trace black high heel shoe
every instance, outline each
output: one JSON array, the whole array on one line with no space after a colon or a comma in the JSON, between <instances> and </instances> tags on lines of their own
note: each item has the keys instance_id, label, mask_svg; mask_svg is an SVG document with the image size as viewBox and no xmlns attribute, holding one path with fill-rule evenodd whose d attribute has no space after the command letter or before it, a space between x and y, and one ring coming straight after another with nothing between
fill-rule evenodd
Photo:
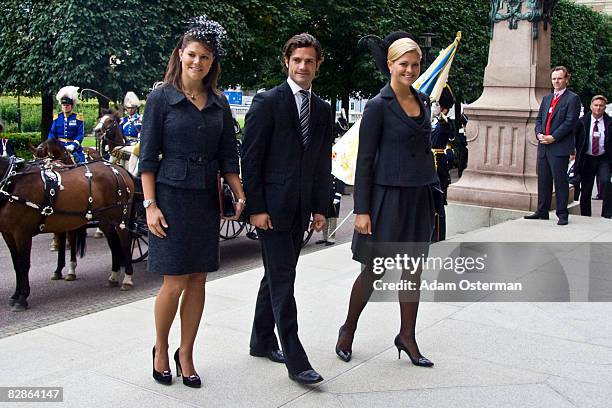
<instances>
[{"instance_id":1,"label":"black high heel shoe","mask_svg":"<svg viewBox=\"0 0 612 408\"><path fill-rule=\"evenodd\" d=\"M168 370L161 372L155 370L154 362L156 351L155 346L153 346L152 354L153 358L153 378L159 383L165 385L171 385L172 381L172 374L170 370Z\"/></svg>"},{"instance_id":2,"label":"black high heel shoe","mask_svg":"<svg viewBox=\"0 0 612 408\"><path fill-rule=\"evenodd\" d=\"M345 362L349 362L351 360L352 356L352 350L343 350L339 349L336 345L335 351L337 355L341 360ZM342 333L343 327L342 325L339 330L338 340L339 340Z\"/></svg>"},{"instance_id":3,"label":"black high heel shoe","mask_svg":"<svg viewBox=\"0 0 612 408\"><path fill-rule=\"evenodd\" d=\"M177 374L178 377L182 377L183 384L189 387L194 388L201 388L201 380L198 374L194 374L187 377L182 375L182 370L179 358L179 353L180 347L174 354L174 359L176 364Z\"/></svg>"},{"instance_id":4,"label":"black high heel shoe","mask_svg":"<svg viewBox=\"0 0 612 408\"><path fill-rule=\"evenodd\" d=\"M401 356L401 351L404 351L408 356L413 364L417 366L426 367L431 367L435 364L430 360L423 356L417 358L417 359L413 358L408 350L407 346L403 343L398 335L397 335L394 342L395 345L398 350L398 360Z\"/></svg>"}]
</instances>

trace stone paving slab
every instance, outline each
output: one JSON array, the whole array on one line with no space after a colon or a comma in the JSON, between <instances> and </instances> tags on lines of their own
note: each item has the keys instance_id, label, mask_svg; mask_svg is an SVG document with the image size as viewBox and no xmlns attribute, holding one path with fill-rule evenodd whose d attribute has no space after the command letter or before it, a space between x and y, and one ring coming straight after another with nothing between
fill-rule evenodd
<instances>
[{"instance_id":1,"label":"stone paving slab","mask_svg":"<svg viewBox=\"0 0 612 408\"><path fill-rule=\"evenodd\" d=\"M73 407L193 407L197 406L232 407L424 407L608 407L612 394L612 303L508 303L422 302L416 333L421 350L437 364L431 369L411 365L404 353L399 361L393 341L399 327L399 309L396 302L371 302L363 313L353 346L354 358L349 364L336 359L334 349L338 328L343 322L352 283L360 266L351 260L350 243L303 256L300 261L295 293L299 312L300 336L314 366L327 380L316 387L300 386L288 380L285 366L248 356L248 346L257 289L263 272L261 267L207 283L207 301L194 356L196 366L203 379L202 390L185 388L178 379L169 387L156 384L151 377L151 349L154 338L153 311L154 297L0 339L0 386L64 386L64 406ZM535 242L553 236L558 241L576 242L576 235L585 241L598 241L612 226L602 219L583 219L570 217L571 227L562 231L552 222L511 221L454 238L464 241L498 240L525 235ZM171 330L170 340L172 351L178 344L180 328L178 320ZM564 264L580 269L582 259L573 259L567 254ZM603 270L596 279L610 279ZM585 291L577 282L575 291Z\"/></svg>"}]
</instances>

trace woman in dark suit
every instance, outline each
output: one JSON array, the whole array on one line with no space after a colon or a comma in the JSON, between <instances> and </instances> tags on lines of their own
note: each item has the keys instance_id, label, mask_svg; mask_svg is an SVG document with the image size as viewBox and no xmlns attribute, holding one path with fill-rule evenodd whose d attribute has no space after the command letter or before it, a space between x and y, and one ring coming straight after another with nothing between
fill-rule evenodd
<instances>
[{"instance_id":1,"label":"woman in dark suit","mask_svg":"<svg viewBox=\"0 0 612 408\"><path fill-rule=\"evenodd\" d=\"M390 82L372 99L366 104L361 123L354 192L355 231L352 244L353 258L363 264L362 271L355 281L352 289L346 321L340 330L335 352L342 360L348 362L352 355L352 343L359 317L373 291L374 282L383 276L373 268L374 259L379 256L394 256L395 252L389 252L382 248L385 244L402 242L406 254L416 257L427 254L434 224L434 201L431 186L438 183L431 148L431 134L429 98L412 87L420 72L421 50L412 36L404 32L395 32L386 37L380 46L369 44L379 68L390 77ZM399 354L406 352L414 364L420 366L433 366L432 362L420 353L415 337L415 329L419 300L418 290L409 294L410 300L403 297L405 293L400 292L400 308L401 326L395 342ZM403 270L401 280L414 280L408 271ZM419 282L420 269L415 276Z\"/></svg>"},{"instance_id":2,"label":"woman in dark suit","mask_svg":"<svg viewBox=\"0 0 612 408\"><path fill-rule=\"evenodd\" d=\"M155 302L156 341L153 350L153 378L163 384L171 384L172 380L168 355L168 336L180 301L181 335L180 347L174 354L178 375L182 375L184 384L191 387L200 387L201 381L194 368L192 352L204 305L206 276L219 268L219 238L220 212L217 185L217 172L221 173L239 199L236 205L236 218L243 211L245 196L239 178L238 153L230 107L224 96L217 90L217 81L220 71L219 59L224 53L221 42L225 32L219 24L203 16L190 20L190 25L179 41L171 56L166 71L163 85L154 89L147 100L141 135L142 144L140 160L147 221L150 233L148 271L163 275L163 282Z\"/></svg>"}]
</instances>

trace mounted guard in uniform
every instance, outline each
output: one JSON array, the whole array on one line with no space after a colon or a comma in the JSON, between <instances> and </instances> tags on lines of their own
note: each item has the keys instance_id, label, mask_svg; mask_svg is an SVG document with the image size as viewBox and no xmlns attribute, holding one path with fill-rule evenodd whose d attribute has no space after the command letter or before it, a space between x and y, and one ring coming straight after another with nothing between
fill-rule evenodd
<instances>
[{"instance_id":1,"label":"mounted guard in uniform","mask_svg":"<svg viewBox=\"0 0 612 408\"><path fill-rule=\"evenodd\" d=\"M75 163L81 163L85 161L85 157L81 146L84 136L84 120L82 116L73 112L73 108L78 102L78 88L73 86L67 86L60 89L56 96L57 101L61 104L61 112L54 115L54 119L50 128L48 135L48 139L58 139L72 155Z\"/></svg>"},{"instance_id":2,"label":"mounted guard in uniform","mask_svg":"<svg viewBox=\"0 0 612 408\"><path fill-rule=\"evenodd\" d=\"M130 91L126 93L124 100L124 106L127 110L127 115L122 118L120 125L121 130L126 140L128 145L134 145L139 142L140 134L142 126L142 118L138 111L141 104L141 102L138 97L134 92Z\"/></svg>"}]
</instances>

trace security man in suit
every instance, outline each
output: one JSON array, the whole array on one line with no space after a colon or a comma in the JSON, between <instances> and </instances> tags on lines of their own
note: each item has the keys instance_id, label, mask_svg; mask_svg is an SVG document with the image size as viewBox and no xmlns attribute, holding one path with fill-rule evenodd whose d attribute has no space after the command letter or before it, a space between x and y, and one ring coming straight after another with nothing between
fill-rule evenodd
<instances>
[{"instance_id":1,"label":"security man in suit","mask_svg":"<svg viewBox=\"0 0 612 408\"><path fill-rule=\"evenodd\" d=\"M124 106L127 111L127 115L122 118L120 125L120 127L128 145L134 145L139 142L142 125L142 119L138 112L141 102L135 93L129 90L124 97Z\"/></svg>"},{"instance_id":2,"label":"security man in suit","mask_svg":"<svg viewBox=\"0 0 612 408\"><path fill-rule=\"evenodd\" d=\"M9 139L1 138L0 136L0 156L3 157L11 157L16 155L12 144L10 140ZM0 134L4 132L5 126L4 122L0 119Z\"/></svg>"},{"instance_id":3,"label":"security man in suit","mask_svg":"<svg viewBox=\"0 0 612 408\"><path fill-rule=\"evenodd\" d=\"M303 235L311 215L314 219L310 227L320 232L324 226L328 205L331 168L331 151L333 132L331 107L312 92L312 82L323 60L321 45L312 35L304 33L293 36L283 47L283 67L289 75L287 81L268 91L257 94L246 117L242 150L242 178L249 203L246 210L251 224L255 226L260 240L265 271L258 294L250 345L250 354L286 364L290 379L302 384L312 384L324 380L311 366L298 336L297 313L294 295L294 284ZM278 351L278 342L274 333L275 324L278 331L282 352Z\"/></svg>"},{"instance_id":4,"label":"security man in suit","mask_svg":"<svg viewBox=\"0 0 612 408\"><path fill-rule=\"evenodd\" d=\"M432 151L434 155L436 170L440 183L440 187L444 193L443 204L447 204L446 198L448 187L451 183L450 171L454 161L454 152L449 143L455 140L455 128L452 120L447 116L451 107L454 105L454 98L448 86L445 86L441 94L439 102L440 111L434 118L432 122ZM436 215L434 227L433 242L437 242L445 240L446 236L446 220L444 206L441 213Z\"/></svg>"},{"instance_id":5,"label":"security man in suit","mask_svg":"<svg viewBox=\"0 0 612 408\"><path fill-rule=\"evenodd\" d=\"M84 136L84 120L82 116L73 112L73 108L78 102L78 88L73 86L67 86L60 89L56 96L57 101L61 104L61 112L54 115L54 119L48 134L48 139L56 138L61 142L67 150L71 153L75 163L81 163L85 161L85 157L81 146Z\"/></svg>"},{"instance_id":6,"label":"security man in suit","mask_svg":"<svg viewBox=\"0 0 612 408\"><path fill-rule=\"evenodd\" d=\"M538 186L538 207L535 213L523 217L527 219L548 219L551 205L553 181L556 193L556 212L558 219L558 225L568 225L568 208L569 185L567 173L569 157L575 149L574 132L580 114L580 101L579 96L567 89L570 75L566 67L558 66L552 69L551 76L554 93L544 97L539 110L535 125L535 134L538 141L537 162Z\"/></svg>"},{"instance_id":7,"label":"security man in suit","mask_svg":"<svg viewBox=\"0 0 612 408\"><path fill-rule=\"evenodd\" d=\"M591 99L590 113L585 114L578 122L576 129L576 154L575 173L579 177L581 185L580 208L582 216L591 216L591 197L596 175L602 182L602 196L605 200L602 204L602 216L608 218L612 216L608 210L611 192L609 190L612 165L612 118L605 113L607 99L602 95L596 95Z\"/></svg>"}]
</instances>

